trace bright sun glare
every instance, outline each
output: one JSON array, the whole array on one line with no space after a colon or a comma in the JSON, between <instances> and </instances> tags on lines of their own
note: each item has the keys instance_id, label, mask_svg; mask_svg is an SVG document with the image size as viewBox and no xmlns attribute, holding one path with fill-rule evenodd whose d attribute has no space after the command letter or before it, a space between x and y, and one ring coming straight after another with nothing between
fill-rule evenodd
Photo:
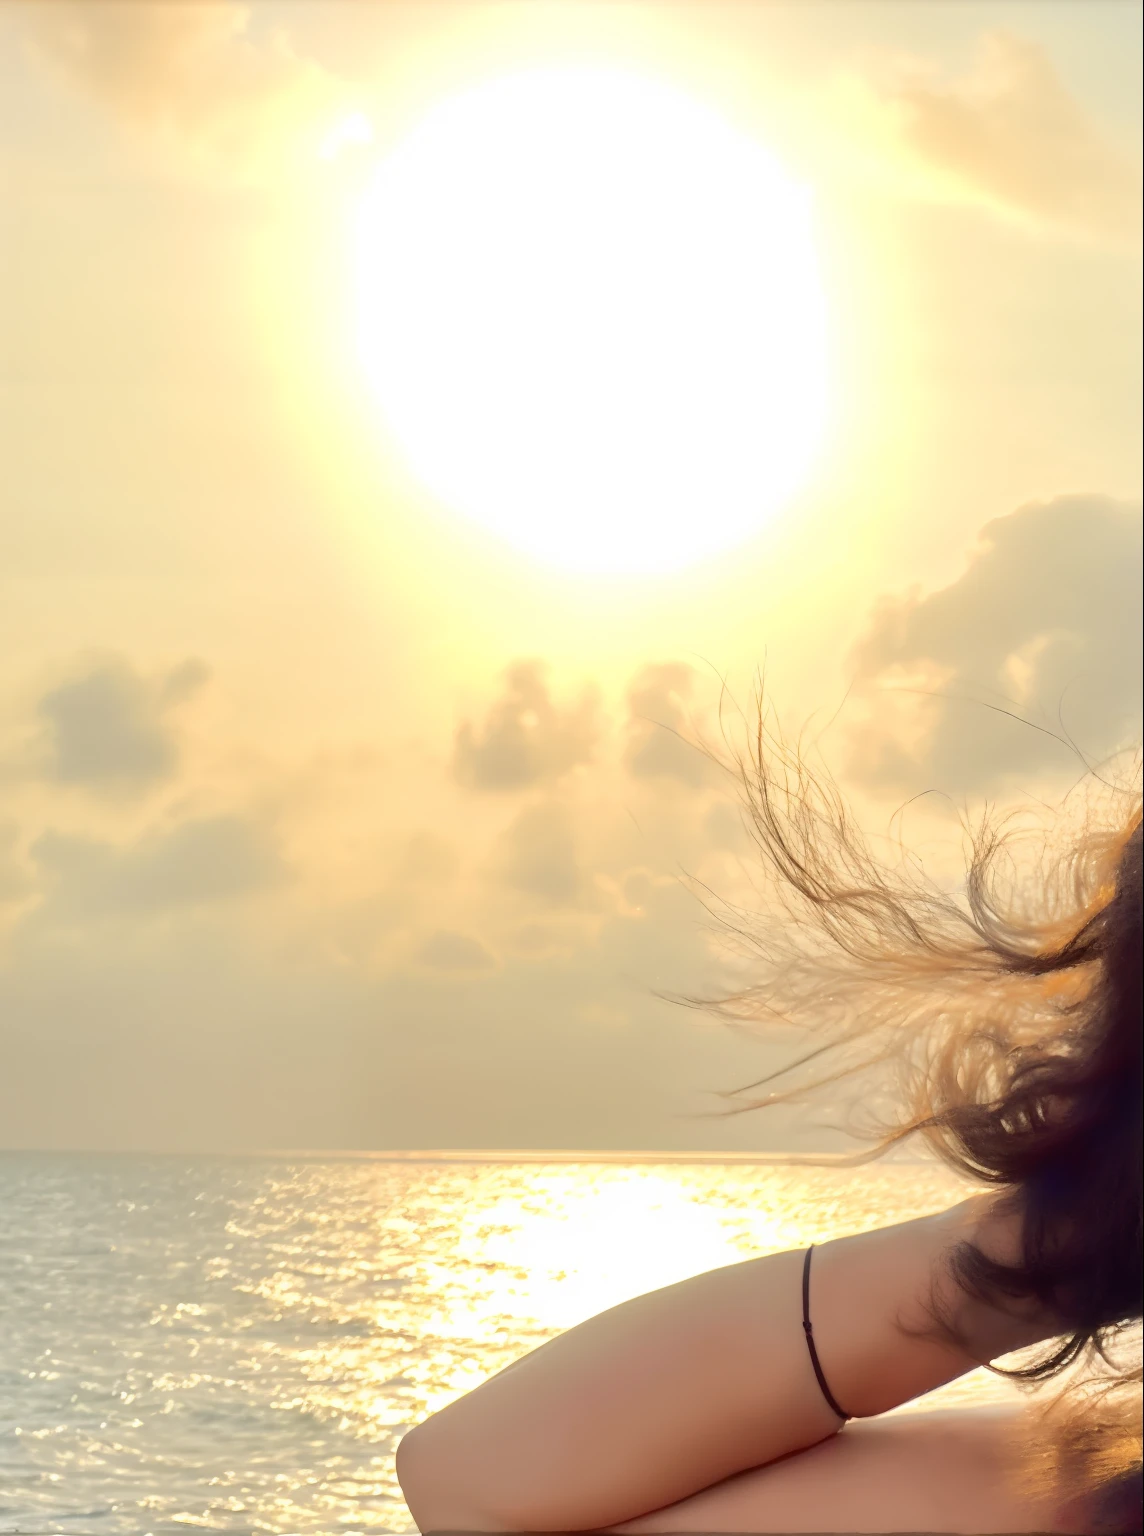
<instances>
[{"instance_id":1,"label":"bright sun glare","mask_svg":"<svg viewBox=\"0 0 1144 1536\"><path fill-rule=\"evenodd\" d=\"M441 501L548 563L578 571L649 572L675 569L744 540L792 496L807 475L823 437L827 403L826 323L808 190L790 178L767 150L700 102L665 84L612 68L538 68L484 82L435 106L381 163L361 207L356 248L360 352L387 425L418 479Z\"/></svg>"}]
</instances>

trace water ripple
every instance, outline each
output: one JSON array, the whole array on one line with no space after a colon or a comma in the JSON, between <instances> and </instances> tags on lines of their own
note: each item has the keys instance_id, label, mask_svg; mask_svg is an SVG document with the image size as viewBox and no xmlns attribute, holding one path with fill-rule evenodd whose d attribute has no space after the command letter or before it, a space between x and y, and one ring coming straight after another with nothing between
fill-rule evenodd
<instances>
[{"instance_id":1,"label":"water ripple","mask_svg":"<svg viewBox=\"0 0 1144 1536\"><path fill-rule=\"evenodd\" d=\"M472 1163L7 1154L0 1156L0 1254L5 1286L5 1329L0 1354L0 1530L25 1536L161 1536L191 1530L281 1536L415 1531L394 1476L393 1450L408 1427L553 1334L626 1298L721 1264L938 1209L963 1193L937 1168L794 1169L746 1164ZM988 1398L1010 1390L979 1373L934 1395L933 1403Z\"/></svg>"}]
</instances>

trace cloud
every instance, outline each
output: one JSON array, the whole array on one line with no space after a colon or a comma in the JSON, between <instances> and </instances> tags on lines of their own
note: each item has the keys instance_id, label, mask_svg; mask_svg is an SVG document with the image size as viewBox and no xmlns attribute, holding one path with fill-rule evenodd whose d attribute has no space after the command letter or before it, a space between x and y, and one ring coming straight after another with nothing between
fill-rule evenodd
<instances>
[{"instance_id":1,"label":"cloud","mask_svg":"<svg viewBox=\"0 0 1144 1536\"><path fill-rule=\"evenodd\" d=\"M495 965L494 958L480 941L468 935L452 930L438 930L423 943L418 952L418 960L432 969L449 971L489 969Z\"/></svg>"},{"instance_id":2,"label":"cloud","mask_svg":"<svg viewBox=\"0 0 1144 1536\"><path fill-rule=\"evenodd\" d=\"M623 758L628 771L637 778L669 778L693 788L700 788L711 780L711 761L691 742L694 732L688 721L685 707L694 687L694 670L682 663L650 665L640 672L628 691L630 715L629 742Z\"/></svg>"},{"instance_id":3,"label":"cloud","mask_svg":"<svg viewBox=\"0 0 1144 1536\"><path fill-rule=\"evenodd\" d=\"M254 6L231 3L149 4L131 0L54 0L50 5L33 4L24 9L24 24L33 55L49 73L92 98L130 127L143 131L151 141L179 147L216 170L250 169L280 152L299 133L313 139L322 124L327 135L336 113L350 107L345 84L313 61L297 54L285 30L261 31Z\"/></svg>"},{"instance_id":4,"label":"cloud","mask_svg":"<svg viewBox=\"0 0 1144 1536\"><path fill-rule=\"evenodd\" d=\"M34 889L34 881L18 859L19 828L13 823L3 821L0 825L0 906L21 900Z\"/></svg>"},{"instance_id":5,"label":"cloud","mask_svg":"<svg viewBox=\"0 0 1144 1536\"><path fill-rule=\"evenodd\" d=\"M738 855L747 852L752 846L751 838L744 820L744 812L740 806L721 801L711 806L704 818L703 827L704 835L711 848Z\"/></svg>"},{"instance_id":6,"label":"cloud","mask_svg":"<svg viewBox=\"0 0 1144 1536\"><path fill-rule=\"evenodd\" d=\"M577 844L576 830L568 810L560 804L546 803L523 810L503 834L493 864L494 870L503 883L530 896L537 897L552 907L591 905L595 894L582 865Z\"/></svg>"},{"instance_id":7,"label":"cloud","mask_svg":"<svg viewBox=\"0 0 1144 1536\"><path fill-rule=\"evenodd\" d=\"M931 783L950 793L991 790L1015 775L1069 766L1068 748L997 711L1004 708L1063 735L1057 716L1090 759L1119 746L1139 731L1142 672L1141 620L1141 505L1092 494L1063 496L1031 504L985 525L964 574L942 590L881 600L852 656L857 677L900 692L900 718L893 729L894 692L886 695L892 711L881 713L882 730L851 730L849 773L868 784L907 792ZM940 697L919 698L914 689L936 690Z\"/></svg>"},{"instance_id":8,"label":"cloud","mask_svg":"<svg viewBox=\"0 0 1144 1536\"><path fill-rule=\"evenodd\" d=\"M86 837L46 831L32 844L31 853L47 883L51 914L88 918L133 912L156 912L231 899L280 880L286 871L264 827L242 815L221 815L187 821L168 829L150 832L133 844L121 845Z\"/></svg>"},{"instance_id":9,"label":"cloud","mask_svg":"<svg viewBox=\"0 0 1144 1536\"><path fill-rule=\"evenodd\" d=\"M1114 240L1139 241L1141 196L1139 155L1109 141L1068 90L1045 50L1037 43L1002 29L982 35L973 72L957 83L942 82L929 62L898 57L871 66L864 80L849 82L881 138L881 151L922 178L916 190L945 198L982 204L1004 214Z\"/></svg>"},{"instance_id":10,"label":"cloud","mask_svg":"<svg viewBox=\"0 0 1144 1536\"><path fill-rule=\"evenodd\" d=\"M211 843L197 822L116 846L57 834L32 852L49 889L48 908L19 917L6 936L0 972L0 1125L5 1145L187 1150L499 1146L650 1147L797 1145L807 1129L773 1114L694 1122L678 1116L719 1105L706 1091L753 1081L773 1059L768 1051L654 997L653 989L704 991L709 967L703 910L680 881L626 868L623 888L640 912L555 908L529 899L527 953L478 967L437 961L481 960L472 946L486 916L509 937L516 926L510 913L489 912L488 891L477 894L479 910L424 925L429 948L413 966L401 944L385 968L344 956L315 928L285 930L278 919L297 915L282 903L248 925L216 894L209 905L202 873L235 865L234 846L266 845L263 832L250 822ZM592 861L576 854L576 829L564 808L540 805L555 844L571 842L573 872ZM537 825L519 817L515 830L523 847L538 847ZM174 857L192 843L203 857Z\"/></svg>"},{"instance_id":11,"label":"cloud","mask_svg":"<svg viewBox=\"0 0 1144 1536\"><path fill-rule=\"evenodd\" d=\"M690 1013L656 1000L651 987L700 989L706 963L694 911L666 900L663 911L606 925L599 941L586 935L576 947L472 976L404 968L383 977L273 944L254 948L225 912L206 920L124 924L111 944L102 929L23 924L0 971L0 1125L5 1146L197 1151L264 1148L593 1147L799 1146L780 1113L691 1122L679 1115L718 1106L706 1091L752 1081L772 1058Z\"/></svg>"},{"instance_id":12,"label":"cloud","mask_svg":"<svg viewBox=\"0 0 1144 1536\"><path fill-rule=\"evenodd\" d=\"M447 883L456 874L459 864L459 856L454 845L433 832L422 830L408 837L397 864L394 877L396 884L402 886L425 883L437 885Z\"/></svg>"},{"instance_id":13,"label":"cloud","mask_svg":"<svg viewBox=\"0 0 1144 1536\"><path fill-rule=\"evenodd\" d=\"M576 941L576 936L548 923L529 921L520 925L511 936L511 947L521 954L531 957L565 951Z\"/></svg>"},{"instance_id":14,"label":"cloud","mask_svg":"<svg viewBox=\"0 0 1144 1536\"><path fill-rule=\"evenodd\" d=\"M115 659L99 663L84 674L49 691L40 702L38 712L44 722L49 776L61 782L96 788L142 787L166 778L174 771L177 759L176 743L165 715L200 688L208 673L202 662L186 661L156 683L143 679L124 661Z\"/></svg>"},{"instance_id":15,"label":"cloud","mask_svg":"<svg viewBox=\"0 0 1144 1536\"><path fill-rule=\"evenodd\" d=\"M182 704L196 693L210 677L210 669L200 659L190 658L171 670L158 685L157 695L160 705L166 707Z\"/></svg>"},{"instance_id":16,"label":"cloud","mask_svg":"<svg viewBox=\"0 0 1144 1536\"><path fill-rule=\"evenodd\" d=\"M586 690L578 704L561 709L552 702L544 676L544 664L526 660L507 670L503 696L491 709L479 732L467 721L457 730L452 768L459 783L489 791L510 791L558 780L571 769L590 760L600 735L597 695Z\"/></svg>"}]
</instances>

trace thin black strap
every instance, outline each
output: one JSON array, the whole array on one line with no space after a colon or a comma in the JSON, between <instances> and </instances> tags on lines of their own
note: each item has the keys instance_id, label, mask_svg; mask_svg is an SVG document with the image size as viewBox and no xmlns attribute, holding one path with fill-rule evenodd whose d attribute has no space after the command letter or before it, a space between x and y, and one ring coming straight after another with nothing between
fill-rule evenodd
<instances>
[{"instance_id":1,"label":"thin black strap","mask_svg":"<svg viewBox=\"0 0 1144 1536\"><path fill-rule=\"evenodd\" d=\"M831 1394L819 1361L813 1337L809 1311L809 1284L811 1256L814 1244L806 1249L803 1270L802 1287L803 1309L803 1327L814 1372L823 1395L829 1406L842 1420L847 1421L852 1417L844 1412Z\"/></svg>"}]
</instances>

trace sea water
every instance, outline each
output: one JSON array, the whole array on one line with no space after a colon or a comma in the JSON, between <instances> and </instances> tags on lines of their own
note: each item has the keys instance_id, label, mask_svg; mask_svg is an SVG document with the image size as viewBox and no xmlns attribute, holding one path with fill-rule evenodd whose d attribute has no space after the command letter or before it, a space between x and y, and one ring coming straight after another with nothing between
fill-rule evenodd
<instances>
[{"instance_id":1,"label":"sea water","mask_svg":"<svg viewBox=\"0 0 1144 1536\"><path fill-rule=\"evenodd\" d=\"M0 1532L97 1535L183 1532L360 1533L416 1531L395 1479L394 1448L407 1428L555 1334L623 1300L711 1268L936 1211L964 1197L968 1189L935 1164L812 1169L746 1161L634 1160L617 1154L503 1155L162 1157L6 1153L0 1161ZM981 1370L913 1405L926 1408L1011 1399L1014 1388Z\"/></svg>"}]
</instances>

